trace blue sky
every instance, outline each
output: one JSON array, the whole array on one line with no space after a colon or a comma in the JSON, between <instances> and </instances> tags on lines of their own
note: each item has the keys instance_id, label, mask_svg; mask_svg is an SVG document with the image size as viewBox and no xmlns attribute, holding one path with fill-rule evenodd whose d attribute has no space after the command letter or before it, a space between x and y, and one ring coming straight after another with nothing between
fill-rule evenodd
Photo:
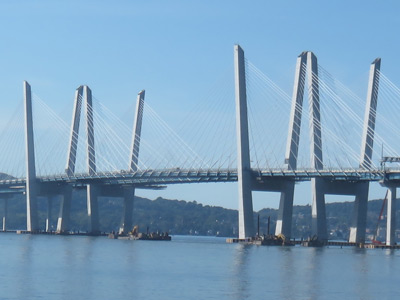
<instances>
[{"instance_id":1,"label":"blue sky","mask_svg":"<svg viewBox=\"0 0 400 300\"><path fill-rule=\"evenodd\" d=\"M70 117L74 91L81 84L88 84L98 98L118 115L123 114L132 104L138 91L144 88L153 108L168 119L176 119L180 112L182 102L209 88L221 74L233 67L233 45L238 43L245 49L247 57L291 95L296 56L304 50L311 50L316 53L321 64L343 82L364 98L366 87L365 77L371 62L377 57L382 57L382 70L394 83L400 83L398 72L400 47L398 36L400 5L397 1L261 1L175 1L39 1L0 1L0 100L3 106L0 115L2 125L14 108L16 102L22 100L22 81L27 80L31 83L34 91L55 110L61 112L70 102L71 108L64 113ZM157 194L164 197L198 201L207 204L237 208L236 184L173 186L162 192L137 191L137 195L149 196L155 198ZM277 207L276 195L256 193L255 208ZM307 183L299 186L295 202L301 204L310 203Z\"/></svg>"}]
</instances>

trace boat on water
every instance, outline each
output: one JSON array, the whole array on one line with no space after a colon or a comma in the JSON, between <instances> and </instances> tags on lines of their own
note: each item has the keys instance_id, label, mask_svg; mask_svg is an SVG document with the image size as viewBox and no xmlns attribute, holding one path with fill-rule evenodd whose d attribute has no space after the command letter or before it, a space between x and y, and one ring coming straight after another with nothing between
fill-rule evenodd
<instances>
[{"instance_id":1,"label":"boat on water","mask_svg":"<svg viewBox=\"0 0 400 300\"><path fill-rule=\"evenodd\" d=\"M137 225L127 234L122 233L122 234L112 232L107 236L111 239L115 239L136 240L143 240L162 241L171 241L171 236L167 233L169 232L153 232L141 233L139 232L139 228Z\"/></svg>"},{"instance_id":2,"label":"boat on water","mask_svg":"<svg viewBox=\"0 0 400 300\"><path fill-rule=\"evenodd\" d=\"M271 246L294 246L295 244L294 242L286 238L283 234L278 234L280 235L265 235L257 237L256 240L258 240L260 245Z\"/></svg>"},{"instance_id":3,"label":"boat on water","mask_svg":"<svg viewBox=\"0 0 400 300\"><path fill-rule=\"evenodd\" d=\"M289 240L291 239L286 238L284 234L280 234L276 235L270 234L270 218L268 215L268 221L267 234L259 235L260 229L260 218L258 214L257 231L257 235L255 238L254 243L258 245L271 246L293 246L295 245L294 241Z\"/></svg>"},{"instance_id":4,"label":"boat on water","mask_svg":"<svg viewBox=\"0 0 400 300\"><path fill-rule=\"evenodd\" d=\"M302 241L301 245L307 247L323 247L326 243L318 238L315 234L313 237L309 237L308 239Z\"/></svg>"}]
</instances>

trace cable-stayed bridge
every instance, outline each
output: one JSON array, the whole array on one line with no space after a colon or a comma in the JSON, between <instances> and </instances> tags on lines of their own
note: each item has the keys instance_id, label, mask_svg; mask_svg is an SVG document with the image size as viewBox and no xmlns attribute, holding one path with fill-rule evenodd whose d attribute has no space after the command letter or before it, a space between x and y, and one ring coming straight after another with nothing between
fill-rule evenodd
<instances>
[{"instance_id":1,"label":"cable-stayed bridge","mask_svg":"<svg viewBox=\"0 0 400 300\"><path fill-rule=\"evenodd\" d=\"M185 129L189 128L190 135L197 130L192 124L205 127L190 145L157 116L154 110L144 103L145 91L138 93L132 131L126 130L119 120L102 105L97 107L117 124L114 129L95 107L91 89L82 85L76 90L71 126L52 113L48 106L32 93L30 85L24 81L24 145L14 146L17 134L13 131L3 134L0 140L7 153L0 165L4 174L0 182L0 189L6 207L8 197L15 193L25 193L27 203L27 232L38 231L37 197L49 197L49 207L53 196L62 197L56 231L62 233L68 230L73 189L86 189L91 232L99 233L98 196L120 197L124 199L124 211L120 231L127 232L132 228L133 201L136 188L157 189L169 184L209 182L238 182L239 206L239 239L255 237L252 198L252 191L273 191L281 194L276 233L290 237L295 184L299 181L312 181L312 232L322 240L328 239L325 212L325 195L355 195L353 224L350 229L350 242L364 243L369 186L370 181L378 181L388 189L387 244L394 244L396 188L400 179L400 172L386 167L384 163L399 162L395 139L399 127L388 118L379 116L377 108L378 96L393 104L400 95L400 90L380 72L380 58L373 61L370 69L366 103L348 89L317 63L317 57L311 52L304 52L297 58L293 95L289 96L250 62L246 60L241 46L235 46L235 68L234 95L220 93L220 98L228 98L235 107L225 108L223 101L214 101L220 113L216 115L211 106L197 107L188 121L192 126L181 125ZM34 122L32 100L40 104L41 110L50 112L51 117L42 117L47 123L52 119L64 134L55 139L46 132L39 148L34 138L40 130L40 118ZM143 121L147 114L157 120L152 126L163 133L152 138L161 144L155 146L144 139L146 127ZM24 168L15 168L15 157L22 150ZM374 143L385 147L385 157L377 155L374 149ZM57 165L67 156L65 168L56 170L48 169L52 164ZM252 99L261 99L266 111L253 106ZM16 130L22 122L10 122L8 127ZM305 93L308 97L308 110L302 108ZM395 114L395 107L389 107L388 114ZM376 124L382 122L382 134ZM302 122L303 117L308 118L309 123ZM2 223L5 230L6 216ZM49 231L49 216L46 227ZM225 85L218 82L218 88ZM258 141L265 142L260 147ZM199 152L205 153L206 159Z\"/></svg>"}]
</instances>

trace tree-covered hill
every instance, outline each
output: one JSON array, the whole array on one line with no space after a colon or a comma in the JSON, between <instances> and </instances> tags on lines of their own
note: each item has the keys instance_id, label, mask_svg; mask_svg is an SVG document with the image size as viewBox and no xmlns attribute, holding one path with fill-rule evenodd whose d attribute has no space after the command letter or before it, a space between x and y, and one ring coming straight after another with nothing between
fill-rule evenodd
<instances>
[{"instance_id":1,"label":"tree-covered hill","mask_svg":"<svg viewBox=\"0 0 400 300\"><path fill-rule=\"evenodd\" d=\"M237 210L227 209L221 207L204 205L194 202L189 202L181 200L170 200L159 198L152 200L135 197L133 217L135 225L139 225L140 231L145 232L148 227L150 231L167 231L171 234L237 236L238 220ZM343 202L341 203L330 203L326 205L326 211L329 233L332 238L347 239L352 218L353 202ZM99 201L100 229L105 232L117 231L122 217L122 199L101 197ZM71 222L70 229L74 231L88 231L88 219L86 209L86 194L84 190L74 192L71 208ZM294 206L292 227L293 237L298 238L307 238L311 233L311 205ZM23 195L8 199L8 216L7 223L8 229L26 229L26 204ZM260 233L267 233L268 217L270 217L270 233L274 233L277 215L277 209L265 208L254 214L255 226L257 226L257 213L260 217ZM371 234L375 231L379 214L382 204L382 200L371 200L368 206L367 232ZM44 230L47 211L47 198L38 198L39 224ZM60 201L56 197L52 201L52 216L51 221L52 227L55 231ZM3 206L0 199L0 216L3 216ZM400 229L400 217L397 217L398 227ZM381 228L385 227L385 219L381 223Z\"/></svg>"}]
</instances>

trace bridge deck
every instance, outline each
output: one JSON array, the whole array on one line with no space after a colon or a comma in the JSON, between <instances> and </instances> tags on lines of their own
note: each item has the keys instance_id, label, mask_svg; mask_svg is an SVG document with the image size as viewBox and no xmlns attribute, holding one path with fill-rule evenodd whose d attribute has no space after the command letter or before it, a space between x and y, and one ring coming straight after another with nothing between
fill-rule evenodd
<instances>
[{"instance_id":1,"label":"bridge deck","mask_svg":"<svg viewBox=\"0 0 400 300\"><path fill-rule=\"evenodd\" d=\"M186 170L178 168L174 169L150 170L131 172L126 171L110 172L99 172L94 175L86 174L74 174L70 176L63 174L38 177L38 181L43 184L57 184L61 185L70 184L76 186L83 186L92 183L96 183L106 185L134 185L138 187L150 187L159 185L174 184L209 182L233 182L237 181L237 171L230 169L204 170ZM263 182L273 180L281 180L308 181L312 178L323 178L330 181L344 181L349 182L372 181L400 181L400 170L364 170L360 169L338 170L311 170L304 169L300 170L252 169L253 178L257 182ZM9 191L25 189L25 178L11 178L0 180L0 188L4 191Z\"/></svg>"}]
</instances>

